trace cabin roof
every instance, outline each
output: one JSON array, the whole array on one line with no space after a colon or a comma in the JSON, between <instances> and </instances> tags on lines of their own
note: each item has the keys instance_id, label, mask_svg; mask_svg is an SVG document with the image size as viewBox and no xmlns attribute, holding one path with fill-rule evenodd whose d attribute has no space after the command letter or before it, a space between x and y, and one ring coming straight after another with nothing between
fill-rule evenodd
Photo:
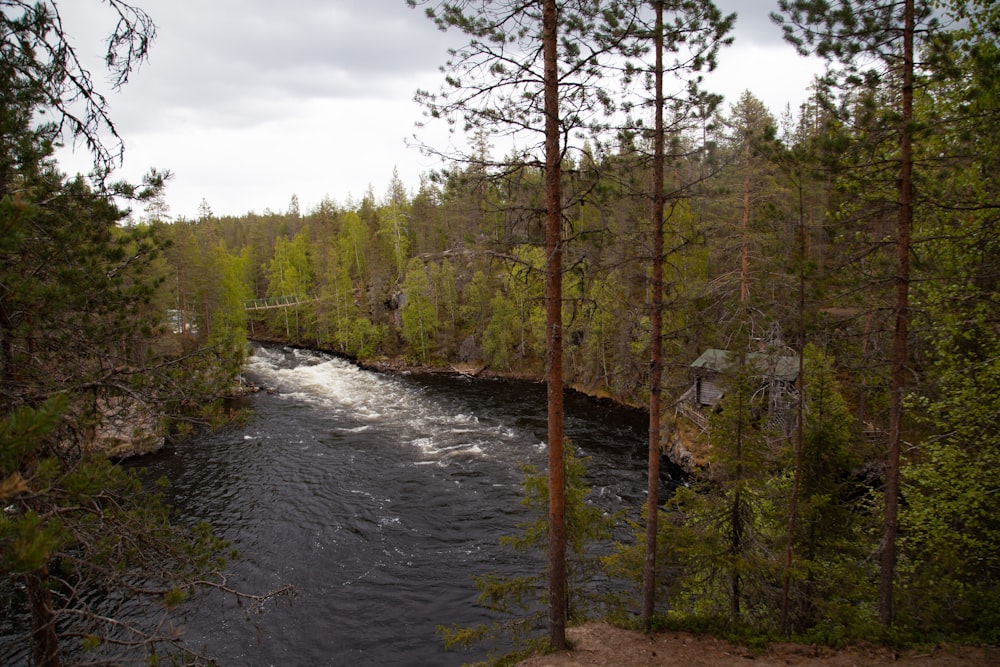
<instances>
[{"instance_id":1,"label":"cabin roof","mask_svg":"<svg viewBox=\"0 0 1000 667\"><path fill-rule=\"evenodd\" d=\"M772 376L784 380L794 380L798 373L798 356L786 354L750 353L745 357L759 376ZM713 348L705 350L691 365L691 369L708 371L722 374L729 372L738 362L737 356L729 351Z\"/></svg>"}]
</instances>

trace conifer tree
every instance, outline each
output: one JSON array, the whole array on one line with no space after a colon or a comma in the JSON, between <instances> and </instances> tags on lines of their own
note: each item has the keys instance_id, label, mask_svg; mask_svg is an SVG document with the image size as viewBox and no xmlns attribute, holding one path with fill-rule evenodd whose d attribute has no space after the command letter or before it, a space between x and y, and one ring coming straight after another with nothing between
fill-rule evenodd
<instances>
[{"instance_id":1,"label":"conifer tree","mask_svg":"<svg viewBox=\"0 0 1000 667\"><path fill-rule=\"evenodd\" d=\"M160 607L166 615L202 581L208 582L221 565L222 544L204 527L189 529L175 525L158 495L145 492L136 475L108 461L108 451L125 439L131 447L160 438L164 423L190 423L208 418L188 406L209 404L232 382L216 350L202 349L183 356L171 344L171 332L157 294L163 274L157 260L164 246L155 225L120 226L127 215L110 196L78 178L67 181L52 161L52 144L62 125L88 142L103 177L116 152L100 143L101 130L112 130L103 98L96 94L67 41L55 3L4 0L0 17L0 119L0 371L0 557L3 590L15 594L30 618L23 634L34 665L53 667L86 652L86 661L118 664L129 647L151 660L170 652L197 657L153 610ZM146 15L115 0L108 3L122 19L111 41L108 61L120 84L145 53L153 32ZM115 192L148 200L163 186L163 176L153 173L144 187L118 187ZM137 598L149 601L148 613L136 615L126 605ZM35 120L55 115L57 123L37 125Z\"/></svg>"},{"instance_id":2,"label":"conifer tree","mask_svg":"<svg viewBox=\"0 0 1000 667\"><path fill-rule=\"evenodd\" d=\"M735 19L734 15L724 17L712 2L668 3L656 1L651 3L654 16L651 30L654 54L651 66L654 122L652 130L653 164L649 194L652 232L651 251L651 294L649 308L650 330L649 420L646 553L642 615L644 626L649 630L655 607L659 466L661 451L660 421L663 365L664 220L666 210L665 171L667 126L664 115L668 104L675 117L671 132L678 135L698 102L713 104L718 98L699 90L698 78L700 70L714 70L717 52L722 45L730 43L727 35ZM681 93L674 94L667 90L665 77L668 73L682 81ZM683 184L675 183L675 193L684 190Z\"/></svg>"},{"instance_id":3,"label":"conifer tree","mask_svg":"<svg viewBox=\"0 0 1000 667\"><path fill-rule=\"evenodd\" d=\"M849 495L850 474L860 459L853 446L853 418L839 389L833 360L814 345L808 343L803 350L801 393L801 442L796 443L797 450L792 457L795 491L789 511L794 511L790 537L797 559L794 563L786 562L781 605L781 624L783 631L806 631L821 622L853 623L855 619L846 610L853 606L862 606L865 586L861 584L866 571L856 565L864 556L862 548L864 523L852 513L845 500ZM841 601L842 611L833 600Z\"/></svg>"},{"instance_id":4,"label":"conifer tree","mask_svg":"<svg viewBox=\"0 0 1000 667\"><path fill-rule=\"evenodd\" d=\"M493 2L407 0L410 6L427 5L427 14L441 29L456 28L471 38L466 46L455 51L447 64L446 86L438 95L422 91L417 96L431 116L461 123L465 132L487 127L499 136L532 138L527 149L522 149L517 162L542 165L544 181L545 240L546 366L548 415L550 550L549 573L550 641L557 650L565 646L566 606L565 519L563 435L563 349L562 294L564 238L563 227L562 164L569 146L565 140L577 128L586 127L600 107L611 105L611 98L595 85L601 74L601 58L610 51L608 40L621 40L622 3L601 2L566 5L550 0L537 0L525 3L500 0Z\"/></svg>"},{"instance_id":5,"label":"conifer tree","mask_svg":"<svg viewBox=\"0 0 1000 667\"><path fill-rule=\"evenodd\" d=\"M853 0L840 3L835 10L828 3L816 0L779 0L780 11L771 17L782 26L786 37L802 54L815 53L842 68L828 71L826 83L850 92L887 86L898 93L898 107L888 120L894 127L898 141L896 191L897 226L894 240L896 249L894 316L895 320L892 350L888 441L886 449L884 527L882 544L878 609L880 623L887 627L892 624L897 552L900 452L903 424L903 400L907 379L911 234L913 223L913 96L916 70L915 51L918 28L933 30L937 22L930 15L930 3L914 0Z\"/></svg>"},{"instance_id":6,"label":"conifer tree","mask_svg":"<svg viewBox=\"0 0 1000 667\"><path fill-rule=\"evenodd\" d=\"M1000 410L1000 338L996 313L1000 286L1000 247L996 230L1000 189L990 167L998 158L1000 70L1000 10L995 3L958 0L941 4L946 18L954 21L954 30L936 37L928 95L917 98L917 115L950 128L927 138L917 149L918 161L932 161L936 168L933 179L926 179L922 192L930 213L917 219L917 232L928 239L921 247L922 269L930 278L913 285L914 315L924 382L910 395L908 405L920 428L914 442L917 455L901 472L905 506L901 508L900 525L907 539L901 553L900 616L917 632L967 633L991 642L996 635L1000 605L1000 527L995 489L1000 488L1000 438L994 425Z\"/></svg>"}]
</instances>

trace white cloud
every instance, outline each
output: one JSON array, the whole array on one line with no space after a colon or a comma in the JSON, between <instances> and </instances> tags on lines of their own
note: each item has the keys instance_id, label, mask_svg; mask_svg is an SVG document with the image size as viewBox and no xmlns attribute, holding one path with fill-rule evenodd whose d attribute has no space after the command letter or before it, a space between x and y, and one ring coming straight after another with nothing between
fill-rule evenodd
<instances>
[{"instance_id":1,"label":"white cloud","mask_svg":"<svg viewBox=\"0 0 1000 667\"><path fill-rule=\"evenodd\" d=\"M122 177L137 179L152 166L176 174L166 193L172 216L195 217L203 198L217 215L284 210L295 193L306 211L327 195L341 202L362 196L370 186L381 197L396 167L406 186L417 188L419 175L439 166L405 144L422 112L412 99L417 87L437 89L448 43L456 44L459 37L442 33L418 11L407 8L403 0L217 0L196 3L177 0L135 0L157 23L158 35L150 57L121 92L109 93L112 116L127 145ZM736 44L721 55L719 69L708 81L732 103L747 88L778 114L789 101L794 109L803 98L814 67L781 42L780 31L765 19L772 2L723 0L723 10L741 12ZM66 24L82 57L92 64L96 79L100 70L101 37L113 27L111 11L99 0L78 0L59 4ZM65 171L87 171L88 155L61 156ZM435 143L448 140L444 126L421 130L421 137Z\"/></svg>"},{"instance_id":2,"label":"white cloud","mask_svg":"<svg viewBox=\"0 0 1000 667\"><path fill-rule=\"evenodd\" d=\"M706 75L705 84L708 89L726 94L723 112L728 111L729 106L736 103L744 91L748 90L765 104L775 116L780 116L788 105L795 114L800 106L809 97L811 85L816 74L822 72L822 64L817 59L798 56L791 47L780 43L765 44L753 43L738 48L734 47L720 55L718 70Z\"/></svg>"}]
</instances>

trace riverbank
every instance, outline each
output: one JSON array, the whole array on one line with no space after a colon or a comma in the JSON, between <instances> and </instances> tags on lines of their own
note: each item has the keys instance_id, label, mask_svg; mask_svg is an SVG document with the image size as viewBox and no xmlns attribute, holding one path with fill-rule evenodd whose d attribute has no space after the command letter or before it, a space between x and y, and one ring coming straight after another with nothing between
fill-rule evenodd
<instances>
[{"instance_id":1,"label":"riverbank","mask_svg":"<svg viewBox=\"0 0 1000 667\"><path fill-rule=\"evenodd\" d=\"M991 667L1000 664L1000 647L985 646L938 645L898 651L879 645L861 644L839 649L790 643L771 644L765 651L756 651L709 636L678 632L653 633L649 635L604 624L588 624L567 629L567 637L573 645L573 650L535 656L519 663L519 667L615 667L622 665L645 667L878 667L891 664L897 667Z\"/></svg>"},{"instance_id":2,"label":"riverbank","mask_svg":"<svg viewBox=\"0 0 1000 667\"><path fill-rule=\"evenodd\" d=\"M286 346L291 348L325 353L347 361L362 369L387 374L410 375L440 375L480 379L512 380L542 384L545 380L542 374L523 371L499 370L481 362L457 362L437 365L424 363L416 363L400 357L381 356L372 358L359 359L320 345L300 343L289 343L280 336L258 334L250 338L251 342ZM690 430L682 424L675 428L671 422L664 420L661 424L661 453L663 458L685 475L697 474L699 470L708 463L703 449L694 444ZM570 383L565 386L566 391L575 393L593 404L596 409L613 408L632 410L648 420L648 407L610 395L605 392Z\"/></svg>"},{"instance_id":3,"label":"riverbank","mask_svg":"<svg viewBox=\"0 0 1000 667\"><path fill-rule=\"evenodd\" d=\"M279 337L255 336L250 338L251 342L282 345L297 349L326 353L348 361L362 369L381 373L406 375L411 374L443 375L469 378L510 380L539 383L544 383L545 379L541 374L520 370L500 370L479 362L460 362L437 365L424 363L417 363L398 357L388 357L384 356L362 359L345 355L333 349L321 346L289 343ZM565 389L584 396L598 404L606 404L637 411L649 414L647 407L585 387L570 383L566 385Z\"/></svg>"},{"instance_id":4,"label":"riverbank","mask_svg":"<svg viewBox=\"0 0 1000 667\"><path fill-rule=\"evenodd\" d=\"M316 344L298 343L290 343L279 336L259 334L249 337L250 342L284 345L296 349L310 350L329 354L347 360L363 369L379 372L401 374L430 374L460 376L473 378L515 380L543 383L545 379L541 371L535 372L527 370L501 370L480 362L451 362L439 364L419 363L400 357L383 356L368 358L358 358L343 354L335 349ZM567 383L567 389L600 401L607 401L623 407L646 411L646 407L635 402L574 383Z\"/></svg>"}]
</instances>

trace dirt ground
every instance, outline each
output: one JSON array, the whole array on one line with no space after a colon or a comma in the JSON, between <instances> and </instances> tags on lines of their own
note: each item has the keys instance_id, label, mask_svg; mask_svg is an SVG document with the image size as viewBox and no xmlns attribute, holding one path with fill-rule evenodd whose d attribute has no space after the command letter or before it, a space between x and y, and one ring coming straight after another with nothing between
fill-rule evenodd
<instances>
[{"instance_id":1,"label":"dirt ground","mask_svg":"<svg viewBox=\"0 0 1000 667\"><path fill-rule=\"evenodd\" d=\"M659 633L647 636L639 632L620 629L604 624L591 624L568 629L567 636L573 646L573 650L533 657L520 663L519 667L774 667L782 666L829 667L877 667L890 664L903 667L1000 667L1000 647L939 646L896 652L880 646L862 645L839 650L796 644L777 644L762 652L756 652L718 639L678 632Z\"/></svg>"}]
</instances>

